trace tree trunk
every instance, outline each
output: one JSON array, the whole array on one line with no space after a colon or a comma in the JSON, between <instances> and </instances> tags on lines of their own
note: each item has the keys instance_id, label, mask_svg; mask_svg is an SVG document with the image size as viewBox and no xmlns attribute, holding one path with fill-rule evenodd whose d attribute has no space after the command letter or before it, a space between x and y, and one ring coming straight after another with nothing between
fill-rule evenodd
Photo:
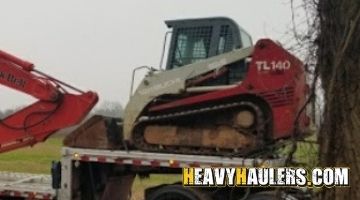
<instances>
[{"instance_id":1,"label":"tree trunk","mask_svg":"<svg viewBox=\"0 0 360 200\"><path fill-rule=\"evenodd\" d=\"M321 193L320 198L325 200L332 199L341 199L345 200L356 199L360 199L360 18L360 0L319 0L318 9L320 30L317 41L318 47L318 69L324 91L325 100L323 121L319 136L320 150L320 164L324 167L334 166L350 167L350 187L325 189Z\"/></svg>"}]
</instances>

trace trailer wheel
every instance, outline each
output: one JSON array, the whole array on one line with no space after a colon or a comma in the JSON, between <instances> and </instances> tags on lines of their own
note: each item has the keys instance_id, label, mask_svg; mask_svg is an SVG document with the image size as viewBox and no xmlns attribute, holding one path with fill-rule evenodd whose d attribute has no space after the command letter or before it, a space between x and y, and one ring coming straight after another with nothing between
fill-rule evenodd
<instances>
[{"instance_id":1,"label":"trailer wheel","mask_svg":"<svg viewBox=\"0 0 360 200\"><path fill-rule=\"evenodd\" d=\"M179 185L168 185L160 188L154 191L147 200L212 200L203 194L200 192L189 188L185 188Z\"/></svg>"}]
</instances>

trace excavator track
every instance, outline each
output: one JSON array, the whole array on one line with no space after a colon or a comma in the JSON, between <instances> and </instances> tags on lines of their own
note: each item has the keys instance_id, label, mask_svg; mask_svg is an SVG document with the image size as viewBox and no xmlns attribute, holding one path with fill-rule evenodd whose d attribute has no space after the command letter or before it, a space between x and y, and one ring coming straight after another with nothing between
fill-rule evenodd
<instances>
[{"instance_id":1,"label":"excavator track","mask_svg":"<svg viewBox=\"0 0 360 200\"><path fill-rule=\"evenodd\" d=\"M228 155L247 156L255 152L264 146L264 138L267 135L265 115L259 106L252 102L246 101L236 102L226 103L218 105L206 106L194 109L153 116L144 116L139 118L139 120L134 129L133 140L136 148L146 151L163 152L167 152L185 154L219 155ZM255 112L256 120L255 127L249 130L238 129L242 134L252 136L253 143L250 145L232 149L226 148L208 147L200 145L199 146L175 145L152 144L147 142L144 133L146 127L151 126L161 126L165 123L169 124L170 123L177 126L176 122L190 117L200 117L203 115L208 115L212 113L225 113L237 109L241 110L245 108L251 108Z\"/></svg>"}]
</instances>

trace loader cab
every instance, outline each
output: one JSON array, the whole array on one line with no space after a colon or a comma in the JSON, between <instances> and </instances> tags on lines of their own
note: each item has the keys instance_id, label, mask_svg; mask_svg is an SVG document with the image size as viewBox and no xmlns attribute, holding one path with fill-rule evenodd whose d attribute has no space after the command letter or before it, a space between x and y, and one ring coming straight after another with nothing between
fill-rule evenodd
<instances>
[{"instance_id":1,"label":"loader cab","mask_svg":"<svg viewBox=\"0 0 360 200\"><path fill-rule=\"evenodd\" d=\"M172 34L168 54L166 68L168 70L174 69L186 65L217 55L221 54L240 48L248 47L252 45L252 40L249 34L235 23L233 20L223 17L217 17L215 18L187 19L183 20L171 20L165 22L168 27L172 29Z\"/></svg>"}]
</instances>

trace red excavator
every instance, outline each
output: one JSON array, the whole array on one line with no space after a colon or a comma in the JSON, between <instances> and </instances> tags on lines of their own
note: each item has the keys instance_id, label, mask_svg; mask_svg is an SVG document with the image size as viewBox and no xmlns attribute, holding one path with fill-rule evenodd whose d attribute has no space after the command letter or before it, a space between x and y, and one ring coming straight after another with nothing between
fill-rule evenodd
<instances>
[{"instance_id":1,"label":"red excavator","mask_svg":"<svg viewBox=\"0 0 360 200\"><path fill-rule=\"evenodd\" d=\"M44 140L57 131L64 128L75 125L81 122L90 111L94 107L98 100L97 94L93 92L84 92L35 69L34 64L28 62L0 50L0 84L10 88L27 94L35 97L38 101L0 120L0 152L10 151L21 147L33 145Z\"/></svg>"}]
</instances>

